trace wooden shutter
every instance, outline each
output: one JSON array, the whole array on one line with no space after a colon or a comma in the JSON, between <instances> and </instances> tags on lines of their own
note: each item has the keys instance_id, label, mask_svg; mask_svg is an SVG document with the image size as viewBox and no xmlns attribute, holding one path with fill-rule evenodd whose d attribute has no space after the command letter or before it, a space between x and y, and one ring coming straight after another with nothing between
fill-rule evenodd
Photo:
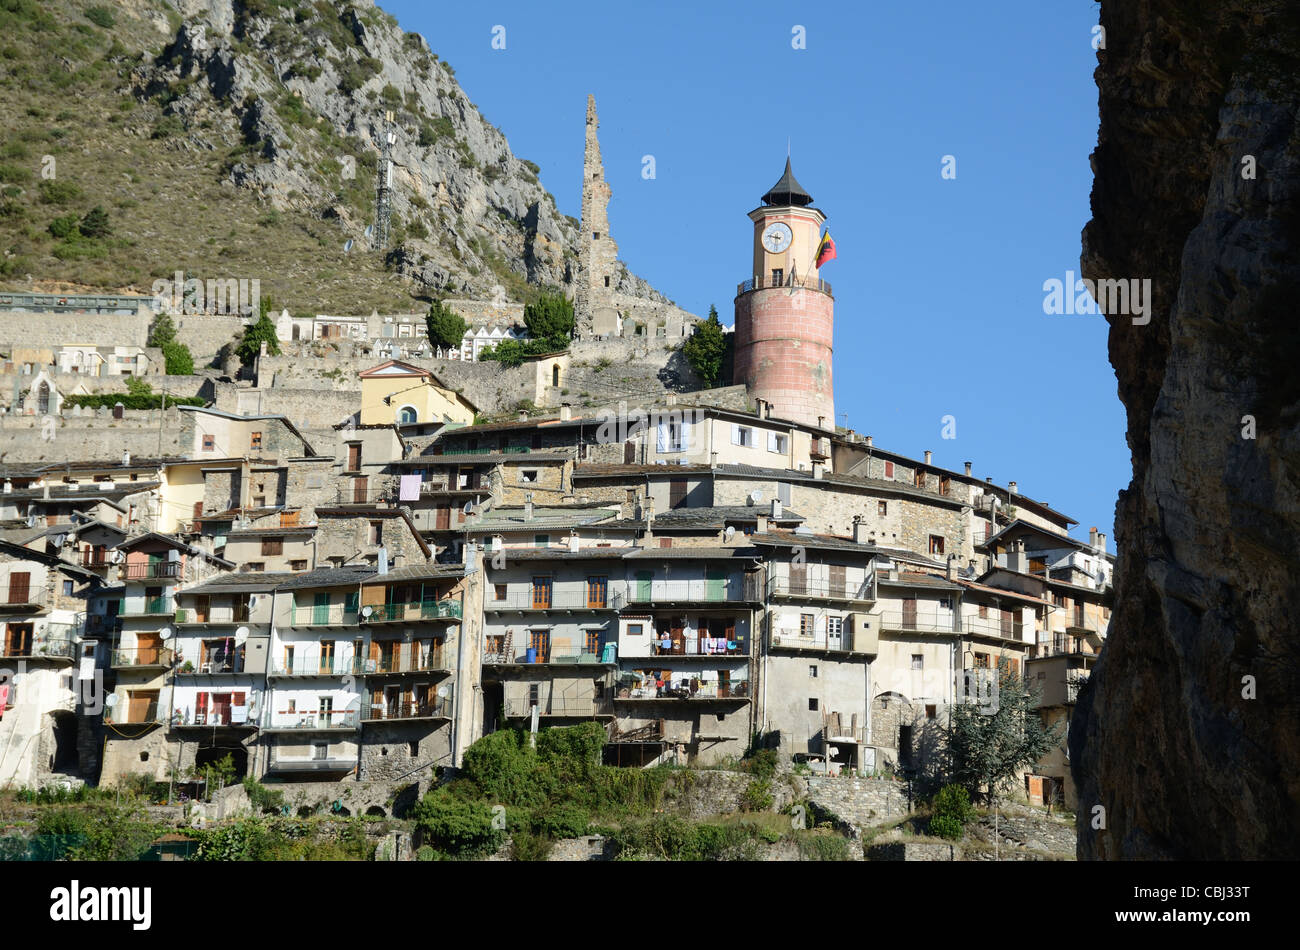
<instances>
[{"instance_id":1,"label":"wooden shutter","mask_svg":"<svg viewBox=\"0 0 1300 950\"><path fill-rule=\"evenodd\" d=\"M20 604L29 603L31 572L16 572L10 572L9 583L9 604Z\"/></svg>"}]
</instances>

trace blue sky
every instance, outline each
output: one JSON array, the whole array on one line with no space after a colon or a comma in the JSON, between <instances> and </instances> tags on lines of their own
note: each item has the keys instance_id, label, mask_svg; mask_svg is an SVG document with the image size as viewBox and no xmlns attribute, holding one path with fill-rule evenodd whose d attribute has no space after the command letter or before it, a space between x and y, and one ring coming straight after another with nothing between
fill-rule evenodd
<instances>
[{"instance_id":1,"label":"blue sky","mask_svg":"<svg viewBox=\"0 0 1300 950\"><path fill-rule=\"evenodd\" d=\"M1100 316L1045 316L1043 282L1078 270L1081 229L1089 218L1090 165L1098 124L1092 36L1098 6L1029 0L983 5L949 0L895 4L515 3L429 4L423 0L383 0L405 29L423 33L487 119L505 132L516 155L536 162L562 213L579 216L586 94L596 95L607 180L611 184L610 228L628 266L686 309L704 315L712 302L729 325L736 284L750 272L752 226L746 215L781 174L789 141L796 175L825 213L840 256L821 271L835 289L835 391L838 422L875 437L876 445L919 457L928 448L938 464L1008 483L1079 520L1078 537L1094 524L1111 535L1116 493L1131 477L1123 411L1106 354L1106 325ZM956 179L940 177L945 154L956 157ZM946 414L956 417L956 439L940 437ZM492 49L493 27L505 27L505 50ZM644 155L655 156L656 178L642 178ZM794 26L805 28L806 49L792 48Z\"/></svg>"}]
</instances>

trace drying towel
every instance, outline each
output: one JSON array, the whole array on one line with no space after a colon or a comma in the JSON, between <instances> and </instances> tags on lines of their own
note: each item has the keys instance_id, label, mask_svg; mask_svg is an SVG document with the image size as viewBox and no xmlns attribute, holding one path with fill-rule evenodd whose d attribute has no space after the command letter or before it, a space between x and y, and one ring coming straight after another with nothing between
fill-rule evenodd
<instances>
[{"instance_id":1,"label":"drying towel","mask_svg":"<svg viewBox=\"0 0 1300 950\"><path fill-rule=\"evenodd\" d=\"M400 478L399 501L418 501L420 495L421 475L417 473L415 474L403 474Z\"/></svg>"}]
</instances>

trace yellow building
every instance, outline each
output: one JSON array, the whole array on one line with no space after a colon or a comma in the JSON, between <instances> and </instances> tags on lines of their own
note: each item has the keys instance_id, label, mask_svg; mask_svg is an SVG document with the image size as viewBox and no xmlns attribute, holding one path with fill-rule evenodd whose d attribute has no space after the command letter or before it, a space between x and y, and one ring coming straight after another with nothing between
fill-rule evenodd
<instances>
[{"instance_id":1,"label":"yellow building","mask_svg":"<svg viewBox=\"0 0 1300 950\"><path fill-rule=\"evenodd\" d=\"M462 395L441 385L431 372L401 361L391 360L359 373L362 390L360 425L406 424L437 422L472 424L478 408Z\"/></svg>"}]
</instances>

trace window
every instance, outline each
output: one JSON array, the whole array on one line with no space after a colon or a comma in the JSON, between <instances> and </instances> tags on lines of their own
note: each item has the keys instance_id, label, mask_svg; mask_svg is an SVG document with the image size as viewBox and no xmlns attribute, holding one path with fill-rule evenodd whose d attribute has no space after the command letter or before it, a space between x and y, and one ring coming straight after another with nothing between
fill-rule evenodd
<instances>
[{"instance_id":1,"label":"window","mask_svg":"<svg viewBox=\"0 0 1300 950\"><path fill-rule=\"evenodd\" d=\"M888 503L882 500L878 502L878 516L885 517L888 513Z\"/></svg>"},{"instance_id":2,"label":"window","mask_svg":"<svg viewBox=\"0 0 1300 950\"><path fill-rule=\"evenodd\" d=\"M818 669L816 665L809 665L809 678L817 678L818 674Z\"/></svg>"},{"instance_id":3,"label":"window","mask_svg":"<svg viewBox=\"0 0 1300 950\"><path fill-rule=\"evenodd\" d=\"M925 707L926 716L928 719L932 719L936 718L937 712L937 707L933 704L926 704Z\"/></svg>"},{"instance_id":4,"label":"window","mask_svg":"<svg viewBox=\"0 0 1300 950\"><path fill-rule=\"evenodd\" d=\"M202 438L202 451L207 452L214 451L215 447L215 436L206 433Z\"/></svg>"},{"instance_id":5,"label":"window","mask_svg":"<svg viewBox=\"0 0 1300 950\"><path fill-rule=\"evenodd\" d=\"M800 614L800 636L805 637L812 637L814 634L815 618L815 614Z\"/></svg>"},{"instance_id":6,"label":"window","mask_svg":"<svg viewBox=\"0 0 1300 950\"><path fill-rule=\"evenodd\" d=\"M265 569L265 562L245 562L244 566L245 572L263 572Z\"/></svg>"},{"instance_id":7,"label":"window","mask_svg":"<svg viewBox=\"0 0 1300 950\"><path fill-rule=\"evenodd\" d=\"M987 605L982 604L978 606L978 618L987 618L988 614L988 609Z\"/></svg>"},{"instance_id":8,"label":"window","mask_svg":"<svg viewBox=\"0 0 1300 950\"><path fill-rule=\"evenodd\" d=\"M283 538L274 537L272 538L263 538L261 542L261 552L262 556L279 556L283 554Z\"/></svg>"},{"instance_id":9,"label":"window","mask_svg":"<svg viewBox=\"0 0 1300 950\"><path fill-rule=\"evenodd\" d=\"M369 521L368 542L372 545L378 545L382 544L382 531L383 523L380 521Z\"/></svg>"},{"instance_id":10,"label":"window","mask_svg":"<svg viewBox=\"0 0 1300 950\"><path fill-rule=\"evenodd\" d=\"M605 608L607 603L607 596L608 580L606 576L588 576L587 581L587 608Z\"/></svg>"},{"instance_id":11,"label":"window","mask_svg":"<svg viewBox=\"0 0 1300 950\"><path fill-rule=\"evenodd\" d=\"M542 440L542 435L540 432L534 431L531 436L530 443L532 449L540 449L543 447Z\"/></svg>"},{"instance_id":12,"label":"window","mask_svg":"<svg viewBox=\"0 0 1300 950\"><path fill-rule=\"evenodd\" d=\"M933 535L929 535L929 553L932 555L940 555L944 554L945 542L943 536Z\"/></svg>"},{"instance_id":13,"label":"window","mask_svg":"<svg viewBox=\"0 0 1300 950\"><path fill-rule=\"evenodd\" d=\"M786 454L788 450L788 438L786 435L777 433L768 433L768 451L773 453L782 454Z\"/></svg>"},{"instance_id":14,"label":"window","mask_svg":"<svg viewBox=\"0 0 1300 950\"><path fill-rule=\"evenodd\" d=\"M532 581L532 605L534 609L550 609L552 602L552 578L548 576L533 576Z\"/></svg>"},{"instance_id":15,"label":"window","mask_svg":"<svg viewBox=\"0 0 1300 950\"><path fill-rule=\"evenodd\" d=\"M923 654L911 654L911 670L923 670Z\"/></svg>"},{"instance_id":16,"label":"window","mask_svg":"<svg viewBox=\"0 0 1300 950\"><path fill-rule=\"evenodd\" d=\"M772 277L771 286L782 286L784 281L784 273L782 268L774 268L771 272Z\"/></svg>"},{"instance_id":17,"label":"window","mask_svg":"<svg viewBox=\"0 0 1300 950\"><path fill-rule=\"evenodd\" d=\"M946 476L940 476L939 483L939 490L941 495L948 495L950 492L950 479Z\"/></svg>"},{"instance_id":18,"label":"window","mask_svg":"<svg viewBox=\"0 0 1300 950\"><path fill-rule=\"evenodd\" d=\"M600 631L590 629L585 631L584 642L585 652L588 654L598 655L600 652Z\"/></svg>"},{"instance_id":19,"label":"window","mask_svg":"<svg viewBox=\"0 0 1300 950\"><path fill-rule=\"evenodd\" d=\"M659 548L672 548L672 537L663 537L659 539Z\"/></svg>"},{"instance_id":20,"label":"window","mask_svg":"<svg viewBox=\"0 0 1300 950\"><path fill-rule=\"evenodd\" d=\"M884 477L887 479L893 479L895 474L894 469L894 464L891 460L884 463Z\"/></svg>"},{"instance_id":21,"label":"window","mask_svg":"<svg viewBox=\"0 0 1300 950\"><path fill-rule=\"evenodd\" d=\"M990 665L989 662L989 655L985 653L974 653L974 667L978 669L988 669Z\"/></svg>"},{"instance_id":22,"label":"window","mask_svg":"<svg viewBox=\"0 0 1300 950\"><path fill-rule=\"evenodd\" d=\"M411 740L408 744L408 752L411 757L417 757L419 754L419 740Z\"/></svg>"},{"instance_id":23,"label":"window","mask_svg":"<svg viewBox=\"0 0 1300 950\"><path fill-rule=\"evenodd\" d=\"M399 424L412 424L418 422L418 413L417 409L411 406L403 406L399 413Z\"/></svg>"},{"instance_id":24,"label":"window","mask_svg":"<svg viewBox=\"0 0 1300 950\"><path fill-rule=\"evenodd\" d=\"M808 711L818 711L819 707L819 700L815 697L810 697L808 701Z\"/></svg>"},{"instance_id":25,"label":"window","mask_svg":"<svg viewBox=\"0 0 1300 950\"><path fill-rule=\"evenodd\" d=\"M918 468L914 473L914 483L916 487L924 488L926 484L925 472Z\"/></svg>"},{"instance_id":26,"label":"window","mask_svg":"<svg viewBox=\"0 0 1300 950\"><path fill-rule=\"evenodd\" d=\"M689 447L689 441L683 421L678 418L668 418L659 422L657 428L657 451L661 453L686 451Z\"/></svg>"},{"instance_id":27,"label":"window","mask_svg":"<svg viewBox=\"0 0 1300 950\"><path fill-rule=\"evenodd\" d=\"M644 625L639 623L629 624L627 630L628 636L639 636L643 635L644 629Z\"/></svg>"},{"instance_id":28,"label":"window","mask_svg":"<svg viewBox=\"0 0 1300 950\"><path fill-rule=\"evenodd\" d=\"M507 599L507 585L503 583L494 584L494 599L498 601L502 601Z\"/></svg>"},{"instance_id":29,"label":"window","mask_svg":"<svg viewBox=\"0 0 1300 950\"><path fill-rule=\"evenodd\" d=\"M262 449L262 431L255 431L251 433L250 444L250 449Z\"/></svg>"},{"instance_id":30,"label":"window","mask_svg":"<svg viewBox=\"0 0 1300 950\"><path fill-rule=\"evenodd\" d=\"M828 635L833 637L840 636L843 631L843 617L827 617L827 627Z\"/></svg>"},{"instance_id":31,"label":"window","mask_svg":"<svg viewBox=\"0 0 1300 950\"><path fill-rule=\"evenodd\" d=\"M63 583L63 596L72 596L74 591L74 582L70 580L65 580Z\"/></svg>"},{"instance_id":32,"label":"window","mask_svg":"<svg viewBox=\"0 0 1300 950\"><path fill-rule=\"evenodd\" d=\"M290 571L303 571L307 570L307 560L303 559L298 559L289 561Z\"/></svg>"},{"instance_id":33,"label":"window","mask_svg":"<svg viewBox=\"0 0 1300 950\"><path fill-rule=\"evenodd\" d=\"M544 548L549 547L550 540L549 535L543 534L539 534L534 537L534 546L537 548Z\"/></svg>"},{"instance_id":34,"label":"window","mask_svg":"<svg viewBox=\"0 0 1300 950\"><path fill-rule=\"evenodd\" d=\"M744 447L753 447L753 429L745 426L732 425L732 444Z\"/></svg>"},{"instance_id":35,"label":"window","mask_svg":"<svg viewBox=\"0 0 1300 950\"><path fill-rule=\"evenodd\" d=\"M313 743L313 760L322 761L328 759L328 743L322 742Z\"/></svg>"},{"instance_id":36,"label":"window","mask_svg":"<svg viewBox=\"0 0 1300 950\"><path fill-rule=\"evenodd\" d=\"M537 483L539 471L536 469L520 469L520 482L524 484L530 484Z\"/></svg>"}]
</instances>

